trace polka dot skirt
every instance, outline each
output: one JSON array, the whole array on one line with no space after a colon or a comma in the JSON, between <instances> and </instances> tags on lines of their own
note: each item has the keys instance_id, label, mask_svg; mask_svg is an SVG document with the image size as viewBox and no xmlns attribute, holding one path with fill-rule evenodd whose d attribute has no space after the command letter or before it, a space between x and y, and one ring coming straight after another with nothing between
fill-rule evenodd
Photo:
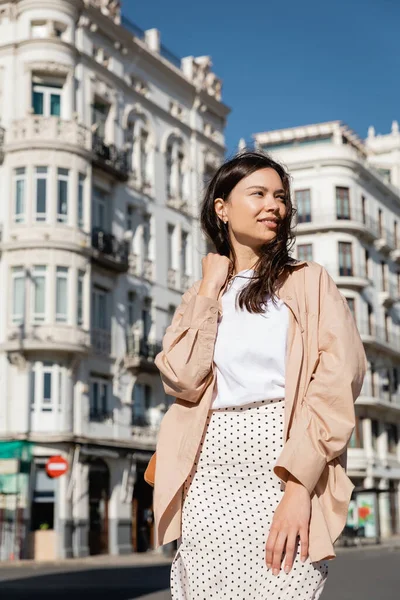
<instances>
[{"instance_id":1,"label":"polka dot skirt","mask_svg":"<svg viewBox=\"0 0 400 600\"><path fill-rule=\"evenodd\" d=\"M209 412L205 430L193 468L183 487L182 533L179 546L171 567L171 600L317 600L321 596L328 572L327 561L301 563L299 549L291 572L286 575L282 569L277 577L265 565L265 547L274 512L283 495L280 482L272 470L283 446L284 400L264 400L241 407L217 409Z\"/></svg>"}]
</instances>

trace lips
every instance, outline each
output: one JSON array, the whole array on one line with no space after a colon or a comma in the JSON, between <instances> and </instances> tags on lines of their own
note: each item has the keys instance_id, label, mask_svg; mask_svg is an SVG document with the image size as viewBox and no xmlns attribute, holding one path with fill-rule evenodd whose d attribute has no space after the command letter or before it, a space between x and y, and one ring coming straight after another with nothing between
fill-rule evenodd
<instances>
[{"instance_id":1,"label":"lips","mask_svg":"<svg viewBox=\"0 0 400 600\"><path fill-rule=\"evenodd\" d=\"M278 221L275 219L263 219L258 221L263 224L267 227L275 229L278 225Z\"/></svg>"}]
</instances>

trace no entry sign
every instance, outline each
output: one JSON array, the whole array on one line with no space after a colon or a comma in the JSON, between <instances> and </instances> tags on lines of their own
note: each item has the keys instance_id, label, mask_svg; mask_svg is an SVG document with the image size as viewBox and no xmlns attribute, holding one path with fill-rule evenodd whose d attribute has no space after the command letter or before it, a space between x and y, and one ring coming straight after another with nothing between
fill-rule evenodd
<instances>
[{"instance_id":1,"label":"no entry sign","mask_svg":"<svg viewBox=\"0 0 400 600\"><path fill-rule=\"evenodd\" d=\"M48 475L53 478L59 477L67 472L69 466L67 460L60 456L53 456L47 461L46 466L46 471Z\"/></svg>"}]
</instances>

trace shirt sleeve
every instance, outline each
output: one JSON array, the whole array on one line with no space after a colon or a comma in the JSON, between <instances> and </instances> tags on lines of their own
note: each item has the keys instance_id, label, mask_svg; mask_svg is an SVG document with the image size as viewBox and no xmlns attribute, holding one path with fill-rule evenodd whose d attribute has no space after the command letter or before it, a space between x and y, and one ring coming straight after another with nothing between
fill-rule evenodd
<instances>
[{"instance_id":1,"label":"shirt sleeve","mask_svg":"<svg viewBox=\"0 0 400 600\"><path fill-rule=\"evenodd\" d=\"M211 372L218 322L218 300L196 294L193 287L183 295L181 304L175 311L171 324L167 327L162 344L162 351L155 356L155 363L160 372L165 392L171 395L193 403L199 400L207 386Z\"/></svg>"},{"instance_id":2,"label":"shirt sleeve","mask_svg":"<svg viewBox=\"0 0 400 600\"><path fill-rule=\"evenodd\" d=\"M367 367L365 351L352 314L345 299L326 270L322 268L320 286L320 305L318 335L319 357L310 382L301 403L280 456L274 468L274 472L282 481L286 482L290 474L297 479L312 493L327 463L344 453L355 425L354 403L360 393Z\"/></svg>"}]
</instances>

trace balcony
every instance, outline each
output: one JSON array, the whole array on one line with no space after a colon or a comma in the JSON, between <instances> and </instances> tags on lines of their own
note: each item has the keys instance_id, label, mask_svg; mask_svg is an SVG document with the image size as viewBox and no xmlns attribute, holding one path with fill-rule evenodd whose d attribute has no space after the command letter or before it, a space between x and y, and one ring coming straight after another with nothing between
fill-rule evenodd
<instances>
[{"instance_id":1,"label":"balcony","mask_svg":"<svg viewBox=\"0 0 400 600\"><path fill-rule=\"evenodd\" d=\"M175 210L177 210L188 216L192 216L192 212L188 201L183 199L179 197L175 197L169 196L167 199L166 205L171 208Z\"/></svg>"},{"instance_id":2,"label":"balcony","mask_svg":"<svg viewBox=\"0 0 400 600\"><path fill-rule=\"evenodd\" d=\"M383 351L392 355L398 358L400 351L400 337L398 332L392 331L382 326L371 323L367 321L358 321L358 327L361 338L365 346L379 351Z\"/></svg>"},{"instance_id":3,"label":"balcony","mask_svg":"<svg viewBox=\"0 0 400 600\"><path fill-rule=\"evenodd\" d=\"M133 404L132 423L132 435L135 445L143 449L155 449L158 434L161 421L166 411L167 407L164 403L157 406L153 406L147 409L143 412L135 413L135 407Z\"/></svg>"},{"instance_id":4,"label":"balcony","mask_svg":"<svg viewBox=\"0 0 400 600\"><path fill-rule=\"evenodd\" d=\"M16 150L20 148L45 148L54 147L59 149L63 149L71 147L90 152L91 146L91 134L90 130L76 120L64 120L55 116L51 116L47 117L38 115L31 115L21 119L13 121L5 136L5 143L8 149Z\"/></svg>"},{"instance_id":5,"label":"balcony","mask_svg":"<svg viewBox=\"0 0 400 600\"><path fill-rule=\"evenodd\" d=\"M25 325L22 323L10 326L7 331L7 338L3 345L3 349L10 353L16 352L21 353L32 351L54 351L84 355L88 353L90 349L90 336L89 332L75 325L62 324L58 323L51 324L43 323Z\"/></svg>"},{"instance_id":6,"label":"balcony","mask_svg":"<svg viewBox=\"0 0 400 600\"><path fill-rule=\"evenodd\" d=\"M399 291L397 287L394 283L390 281L386 281L384 285L384 289L379 292L379 296L381 304L386 307L390 307L394 304L399 301Z\"/></svg>"},{"instance_id":7,"label":"balcony","mask_svg":"<svg viewBox=\"0 0 400 600\"><path fill-rule=\"evenodd\" d=\"M374 242L374 247L380 252L385 253L389 253L395 249L396 245L395 241L394 234L386 228L380 227L378 237Z\"/></svg>"},{"instance_id":8,"label":"balcony","mask_svg":"<svg viewBox=\"0 0 400 600\"><path fill-rule=\"evenodd\" d=\"M120 181L127 181L129 177L129 168L128 155L127 151L119 149L113 144L106 144L103 138L93 133L92 139L93 161L94 165L107 172Z\"/></svg>"},{"instance_id":9,"label":"balcony","mask_svg":"<svg viewBox=\"0 0 400 600\"><path fill-rule=\"evenodd\" d=\"M339 286L361 290L370 285L371 283L364 266L356 264L344 267L337 264L330 264L326 265L322 265L325 267L338 286Z\"/></svg>"},{"instance_id":10,"label":"balcony","mask_svg":"<svg viewBox=\"0 0 400 600\"><path fill-rule=\"evenodd\" d=\"M89 419L92 423L93 422L108 424L112 424L113 422L113 411L108 409L97 409L91 408L89 414Z\"/></svg>"},{"instance_id":11,"label":"balcony","mask_svg":"<svg viewBox=\"0 0 400 600\"><path fill-rule=\"evenodd\" d=\"M145 338L138 332L129 331L126 336L126 346L125 367L135 373L144 372L142 371L153 373L159 371L154 363L155 356L162 350L162 346L161 342L151 342Z\"/></svg>"},{"instance_id":12,"label":"balcony","mask_svg":"<svg viewBox=\"0 0 400 600\"><path fill-rule=\"evenodd\" d=\"M315 215L305 215L297 217L296 230L297 235L330 230L334 230L347 231L365 239L367 241L371 241L376 240L379 236L379 230L377 221L367 214L360 211L352 210L349 215L338 215L337 213L323 212L319 212Z\"/></svg>"},{"instance_id":13,"label":"balcony","mask_svg":"<svg viewBox=\"0 0 400 600\"><path fill-rule=\"evenodd\" d=\"M113 235L100 228L94 228L92 231L92 240L91 256L94 261L103 267L120 273L128 271L129 267L129 254L128 243L123 240L119 240Z\"/></svg>"},{"instance_id":14,"label":"balcony","mask_svg":"<svg viewBox=\"0 0 400 600\"><path fill-rule=\"evenodd\" d=\"M98 354L108 357L111 353L111 332L107 330L97 329L91 329L91 345L94 351Z\"/></svg>"}]
</instances>

